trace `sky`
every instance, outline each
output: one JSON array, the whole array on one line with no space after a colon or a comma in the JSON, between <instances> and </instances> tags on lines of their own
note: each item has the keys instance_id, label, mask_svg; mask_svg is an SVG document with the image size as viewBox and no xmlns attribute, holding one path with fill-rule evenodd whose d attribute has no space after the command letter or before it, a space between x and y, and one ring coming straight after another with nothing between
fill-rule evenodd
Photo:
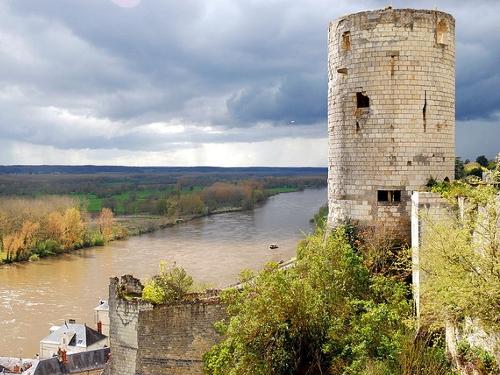
<instances>
[{"instance_id":1,"label":"sky","mask_svg":"<svg viewBox=\"0 0 500 375\"><path fill-rule=\"evenodd\" d=\"M200 165L229 166L327 166L327 22L349 13L386 7L390 2L374 0L34 0L0 0L0 164L73 164L187 166ZM500 149L500 13L500 0L435 0L431 1L392 1L392 7L435 8L451 13L457 21L457 141L457 155L472 159L483 153L492 158Z\"/></svg>"}]
</instances>

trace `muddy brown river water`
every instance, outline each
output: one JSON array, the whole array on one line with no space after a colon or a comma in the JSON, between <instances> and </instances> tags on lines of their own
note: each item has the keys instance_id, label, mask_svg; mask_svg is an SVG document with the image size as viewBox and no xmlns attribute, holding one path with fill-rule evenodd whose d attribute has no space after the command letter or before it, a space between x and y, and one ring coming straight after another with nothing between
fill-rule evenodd
<instances>
[{"instance_id":1,"label":"muddy brown river water","mask_svg":"<svg viewBox=\"0 0 500 375\"><path fill-rule=\"evenodd\" d=\"M272 197L262 206L252 211L221 214L198 219L150 234L115 242L103 247L82 250L56 258L43 259L39 262L0 266L0 356L14 356L31 357L38 352L40 340L47 335L50 326L60 324L70 318L93 326L93 309L101 298L107 298L109 278L127 273L143 278L149 277L156 272L160 261L175 262L186 269L196 281L214 287L222 287L236 281L240 270L246 268L258 269L267 261L285 260L295 255L296 243L312 230L309 220L326 201L327 189L311 189L301 192L282 194ZM268 249L269 243L277 243L280 248L273 250Z\"/></svg>"}]
</instances>

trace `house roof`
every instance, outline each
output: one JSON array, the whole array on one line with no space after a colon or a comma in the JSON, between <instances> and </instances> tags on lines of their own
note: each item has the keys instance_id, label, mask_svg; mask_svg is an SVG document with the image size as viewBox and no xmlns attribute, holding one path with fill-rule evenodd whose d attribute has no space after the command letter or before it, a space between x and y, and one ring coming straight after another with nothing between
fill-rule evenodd
<instances>
[{"instance_id":1,"label":"house roof","mask_svg":"<svg viewBox=\"0 0 500 375\"><path fill-rule=\"evenodd\" d=\"M87 347L102 340L106 338L106 336L91 328L83 324L71 323L65 323L58 329L52 332L47 336L40 341L43 343L49 343L60 344L62 340L63 335L67 335L70 339L68 343L68 347L74 346L83 347Z\"/></svg>"},{"instance_id":2,"label":"house roof","mask_svg":"<svg viewBox=\"0 0 500 375\"><path fill-rule=\"evenodd\" d=\"M85 373L88 371L103 369L108 361L110 351L109 347L101 349L72 354L67 356L67 363L63 364L56 358L41 360L36 367L33 373L35 375L60 375Z\"/></svg>"},{"instance_id":3,"label":"house roof","mask_svg":"<svg viewBox=\"0 0 500 375\"><path fill-rule=\"evenodd\" d=\"M93 309L96 311L109 311L109 305L107 301L102 300L98 306Z\"/></svg>"}]
</instances>

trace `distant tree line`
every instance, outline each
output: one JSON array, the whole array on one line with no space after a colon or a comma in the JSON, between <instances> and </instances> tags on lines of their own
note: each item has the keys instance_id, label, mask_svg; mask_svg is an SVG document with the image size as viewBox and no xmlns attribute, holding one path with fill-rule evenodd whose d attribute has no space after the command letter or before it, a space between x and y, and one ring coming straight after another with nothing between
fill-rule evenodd
<instances>
[{"instance_id":1,"label":"distant tree line","mask_svg":"<svg viewBox=\"0 0 500 375\"><path fill-rule=\"evenodd\" d=\"M496 166L496 159L489 159L484 155L480 155L473 161L466 159L463 162L460 157L457 157L455 161L455 179L460 179L464 178L468 176L475 176L481 178L484 171L494 170Z\"/></svg>"},{"instance_id":2,"label":"distant tree line","mask_svg":"<svg viewBox=\"0 0 500 375\"><path fill-rule=\"evenodd\" d=\"M326 186L326 175L282 176L254 176L250 178L238 175L160 175L152 174L130 175L121 174L113 175L25 175L0 175L0 196L36 197L42 195L70 195L85 201L86 209L93 214L98 214L103 207L110 208L116 215L147 213L145 214L163 215L174 212L178 206L181 214L199 214L200 199L208 211L224 206L248 208L261 201L268 195L286 191L300 190L305 188ZM250 196L249 189L253 191Z\"/></svg>"}]
</instances>

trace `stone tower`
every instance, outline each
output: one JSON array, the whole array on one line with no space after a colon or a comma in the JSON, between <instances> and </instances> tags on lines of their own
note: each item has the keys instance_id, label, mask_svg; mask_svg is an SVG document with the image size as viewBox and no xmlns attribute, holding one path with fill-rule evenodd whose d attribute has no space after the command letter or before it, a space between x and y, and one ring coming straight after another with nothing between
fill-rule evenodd
<instances>
[{"instance_id":1,"label":"stone tower","mask_svg":"<svg viewBox=\"0 0 500 375\"><path fill-rule=\"evenodd\" d=\"M328 54L328 102L329 156L329 225L334 226L349 218L363 225L381 224L398 228L408 234L411 207L410 192L423 188L430 177L441 180L454 178L455 138L455 22L451 15L437 11L387 8L383 10L363 12L344 16L329 25Z\"/></svg>"}]
</instances>

